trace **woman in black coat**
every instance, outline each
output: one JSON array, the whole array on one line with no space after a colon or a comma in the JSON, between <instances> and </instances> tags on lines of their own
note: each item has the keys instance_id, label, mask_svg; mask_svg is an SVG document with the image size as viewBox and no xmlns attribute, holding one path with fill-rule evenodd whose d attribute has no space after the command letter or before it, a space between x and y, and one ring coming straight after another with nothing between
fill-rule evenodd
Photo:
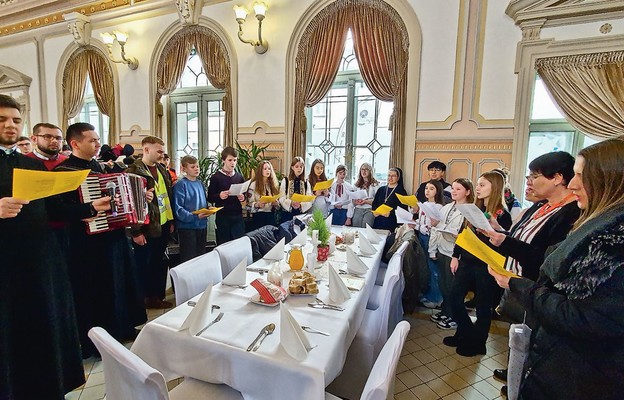
<instances>
[{"instance_id":1,"label":"woman in black coat","mask_svg":"<svg viewBox=\"0 0 624 400\"><path fill-rule=\"evenodd\" d=\"M388 172L388 180L386 185L379 188L376 193L372 205L372 209L375 210L384 203L393 209L393 210L386 214L382 215L376 215L373 228L381 229L385 229L393 232L398 225L394 209L398 207L407 208L399 200L396 194L407 195L406 191L403 185L403 181L402 170L399 168L390 168Z\"/></svg>"},{"instance_id":2,"label":"woman in black coat","mask_svg":"<svg viewBox=\"0 0 624 400\"><path fill-rule=\"evenodd\" d=\"M571 233L546 259L540 269L540 275L537 282L522 278L511 278L490 271L500 286L509 289L524 305L534 320L533 332L527 366L520 388L520 398L528 399L620 399L624 390L624 269L624 164L620 161L624 150L624 139L611 139L580 150L574 167L575 177L568 183L583 213Z\"/></svg>"}]
</instances>

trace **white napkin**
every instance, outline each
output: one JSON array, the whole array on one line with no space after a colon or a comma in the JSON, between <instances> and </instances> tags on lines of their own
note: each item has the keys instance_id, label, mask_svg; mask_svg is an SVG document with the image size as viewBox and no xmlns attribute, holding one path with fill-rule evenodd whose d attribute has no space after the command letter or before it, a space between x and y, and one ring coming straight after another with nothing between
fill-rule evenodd
<instances>
[{"instance_id":1,"label":"white napkin","mask_svg":"<svg viewBox=\"0 0 624 400\"><path fill-rule=\"evenodd\" d=\"M332 221L332 215L330 214L325 220L326 225L329 231L330 229L331 231Z\"/></svg>"},{"instance_id":2,"label":"white napkin","mask_svg":"<svg viewBox=\"0 0 624 400\"><path fill-rule=\"evenodd\" d=\"M290 244L296 244L305 245L307 242L307 238L308 234L307 227L306 227L294 238L291 240Z\"/></svg>"},{"instance_id":3,"label":"white napkin","mask_svg":"<svg viewBox=\"0 0 624 400\"><path fill-rule=\"evenodd\" d=\"M346 249L347 257L347 271L352 274L361 275L365 274L369 269L348 245Z\"/></svg>"},{"instance_id":4,"label":"white napkin","mask_svg":"<svg viewBox=\"0 0 624 400\"><path fill-rule=\"evenodd\" d=\"M246 271L247 263L246 265L247 260L246 255L237 266L222 280L222 284L232 286L246 285L246 279L247 269Z\"/></svg>"},{"instance_id":5,"label":"white napkin","mask_svg":"<svg viewBox=\"0 0 624 400\"><path fill-rule=\"evenodd\" d=\"M328 243L330 250L330 254L333 254L336 248L336 236L335 234L331 234L329 238Z\"/></svg>"},{"instance_id":6,"label":"white napkin","mask_svg":"<svg viewBox=\"0 0 624 400\"><path fill-rule=\"evenodd\" d=\"M282 238L268 253L264 255L263 259L270 260L275 260L279 261L284 259L285 238Z\"/></svg>"},{"instance_id":7,"label":"white napkin","mask_svg":"<svg viewBox=\"0 0 624 400\"><path fill-rule=\"evenodd\" d=\"M352 297L346 285L333 266L331 264L328 266L329 284L329 298L332 303L342 303Z\"/></svg>"},{"instance_id":8,"label":"white napkin","mask_svg":"<svg viewBox=\"0 0 624 400\"><path fill-rule=\"evenodd\" d=\"M212 310L211 293L213 284L211 281L202 295L185 320L179 330L182 331L188 329L190 335L195 335L213 319L211 315Z\"/></svg>"},{"instance_id":9,"label":"white napkin","mask_svg":"<svg viewBox=\"0 0 624 400\"><path fill-rule=\"evenodd\" d=\"M377 251L369 241L369 239L364 235L359 235L359 246L360 254L366 256L370 256L374 255Z\"/></svg>"},{"instance_id":10,"label":"white napkin","mask_svg":"<svg viewBox=\"0 0 624 400\"><path fill-rule=\"evenodd\" d=\"M284 303L280 303L280 344L291 357L299 361L303 361L307 356L308 353L312 348L306 334L290 312L287 305Z\"/></svg>"},{"instance_id":11,"label":"white napkin","mask_svg":"<svg viewBox=\"0 0 624 400\"><path fill-rule=\"evenodd\" d=\"M366 224L366 229L365 234L369 241L374 244L378 244L382 239L374 230L370 225Z\"/></svg>"}]
</instances>

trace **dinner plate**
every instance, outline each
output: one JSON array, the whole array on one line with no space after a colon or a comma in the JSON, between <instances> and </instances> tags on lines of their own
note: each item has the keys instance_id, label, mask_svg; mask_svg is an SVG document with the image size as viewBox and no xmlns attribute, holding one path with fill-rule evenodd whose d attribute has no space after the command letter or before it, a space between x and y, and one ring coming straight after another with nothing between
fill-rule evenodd
<instances>
[{"instance_id":1,"label":"dinner plate","mask_svg":"<svg viewBox=\"0 0 624 400\"><path fill-rule=\"evenodd\" d=\"M261 302L260 295L257 293L250 297L250 301L255 304L256 304L269 307L274 307L280 304L280 302L270 303L266 303L262 301Z\"/></svg>"},{"instance_id":2,"label":"dinner plate","mask_svg":"<svg viewBox=\"0 0 624 400\"><path fill-rule=\"evenodd\" d=\"M319 295L318 291L317 293L306 293L298 294L289 292L289 296L298 297L314 296L318 296Z\"/></svg>"},{"instance_id":3,"label":"dinner plate","mask_svg":"<svg viewBox=\"0 0 624 400\"><path fill-rule=\"evenodd\" d=\"M347 247L347 245L345 244L338 244L340 245L336 245L336 249L340 251L346 251Z\"/></svg>"}]
</instances>

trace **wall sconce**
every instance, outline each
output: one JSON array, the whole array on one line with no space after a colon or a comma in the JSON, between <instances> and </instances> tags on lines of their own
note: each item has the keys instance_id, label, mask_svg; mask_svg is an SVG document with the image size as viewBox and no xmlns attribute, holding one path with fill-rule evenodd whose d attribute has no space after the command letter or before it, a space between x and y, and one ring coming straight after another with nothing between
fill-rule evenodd
<instances>
[{"instance_id":1,"label":"wall sconce","mask_svg":"<svg viewBox=\"0 0 624 400\"><path fill-rule=\"evenodd\" d=\"M256 18L258 21L258 41L243 39L243 35L242 26L249 12L244 6L234 6L234 11L236 15L236 21L238 22L239 26L238 38L244 43L251 44L258 54L264 54L268 49L268 42L262 39L262 22L265 17L267 6L264 2L255 2L253 6Z\"/></svg>"},{"instance_id":2,"label":"wall sconce","mask_svg":"<svg viewBox=\"0 0 624 400\"><path fill-rule=\"evenodd\" d=\"M134 57L127 57L125 53L125 45L128 39L128 34L119 31L115 31L112 33L105 32L100 34L102 40L107 47L109 54L109 58L115 63L120 63L127 64L131 70L136 70L138 66L138 60ZM120 44L121 54L121 60L115 59L112 53L112 47L115 41Z\"/></svg>"}]
</instances>

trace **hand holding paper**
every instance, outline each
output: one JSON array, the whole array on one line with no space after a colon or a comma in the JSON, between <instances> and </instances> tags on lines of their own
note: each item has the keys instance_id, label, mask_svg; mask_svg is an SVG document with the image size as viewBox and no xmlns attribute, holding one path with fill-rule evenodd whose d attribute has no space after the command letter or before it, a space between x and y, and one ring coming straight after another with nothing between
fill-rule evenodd
<instances>
[{"instance_id":1,"label":"hand holding paper","mask_svg":"<svg viewBox=\"0 0 624 400\"><path fill-rule=\"evenodd\" d=\"M494 231L484 214L475 204L471 203L467 204L460 204L456 205L457 210L459 210L464 217L476 228L482 229L486 231Z\"/></svg>"},{"instance_id":2,"label":"hand holding paper","mask_svg":"<svg viewBox=\"0 0 624 400\"><path fill-rule=\"evenodd\" d=\"M259 202L267 204L270 204L276 202L279 198L280 197L279 194L278 195L272 196L261 196L261 199L260 197Z\"/></svg>"},{"instance_id":3,"label":"hand holding paper","mask_svg":"<svg viewBox=\"0 0 624 400\"><path fill-rule=\"evenodd\" d=\"M332 186L334 179L329 179L331 180L318 182L314 185L313 191L326 190L327 190Z\"/></svg>"},{"instance_id":4,"label":"hand holding paper","mask_svg":"<svg viewBox=\"0 0 624 400\"><path fill-rule=\"evenodd\" d=\"M467 251L487 264L496 272L502 275L513 277L518 277L517 275L505 269L504 266L506 258L489 247L477 237L471 229L466 228L457 236L456 244L460 246Z\"/></svg>"},{"instance_id":5,"label":"hand holding paper","mask_svg":"<svg viewBox=\"0 0 624 400\"><path fill-rule=\"evenodd\" d=\"M395 212L398 224L416 224L416 221L413 220L413 214L406 210L398 206Z\"/></svg>"},{"instance_id":6,"label":"hand holding paper","mask_svg":"<svg viewBox=\"0 0 624 400\"><path fill-rule=\"evenodd\" d=\"M368 194L366 190L361 189L351 192L346 192L347 196L352 200L362 200L367 198L368 196Z\"/></svg>"},{"instance_id":7,"label":"hand holding paper","mask_svg":"<svg viewBox=\"0 0 624 400\"><path fill-rule=\"evenodd\" d=\"M417 200L415 195L406 196L396 193L396 195L400 202L405 205L415 208L417 205Z\"/></svg>"},{"instance_id":8,"label":"hand holding paper","mask_svg":"<svg viewBox=\"0 0 624 400\"><path fill-rule=\"evenodd\" d=\"M201 214L209 216L214 214L223 208L224 207L211 207L209 208L203 208L192 212L192 214L196 215L200 215Z\"/></svg>"},{"instance_id":9,"label":"hand holding paper","mask_svg":"<svg viewBox=\"0 0 624 400\"><path fill-rule=\"evenodd\" d=\"M291 201L300 203L311 202L315 200L316 198L315 196L307 195L302 195L298 193L294 193L291 197Z\"/></svg>"},{"instance_id":10,"label":"hand holding paper","mask_svg":"<svg viewBox=\"0 0 624 400\"><path fill-rule=\"evenodd\" d=\"M70 191L76 190L86 178L91 170L87 170L54 172L33 170L14 169L13 178L12 197L23 200L31 201Z\"/></svg>"},{"instance_id":11,"label":"hand holding paper","mask_svg":"<svg viewBox=\"0 0 624 400\"><path fill-rule=\"evenodd\" d=\"M418 206L423 213L428 217L431 219L436 219L434 220L440 221L442 218L438 208L434 205L435 203L428 202L422 203L418 202Z\"/></svg>"},{"instance_id":12,"label":"hand holding paper","mask_svg":"<svg viewBox=\"0 0 624 400\"><path fill-rule=\"evenodd\" d=\"M391 212L393 209L393 208L385 204L381 204L377 209L372 211L374 215L378 216L380 215L384 215Z\"/></svg>"},{"instance_id":13,"label":"hand holding paper","mask_svg":"<svg viewBox=\"0 0 624 400\"><path fill-rule=\"evenodd\" d=\"M229 189L229 196L237 196L241 194L244 194L249 188L251 181L252 180L249 180L239 184L232 184Z\"/></svg>"}]
</instances>

